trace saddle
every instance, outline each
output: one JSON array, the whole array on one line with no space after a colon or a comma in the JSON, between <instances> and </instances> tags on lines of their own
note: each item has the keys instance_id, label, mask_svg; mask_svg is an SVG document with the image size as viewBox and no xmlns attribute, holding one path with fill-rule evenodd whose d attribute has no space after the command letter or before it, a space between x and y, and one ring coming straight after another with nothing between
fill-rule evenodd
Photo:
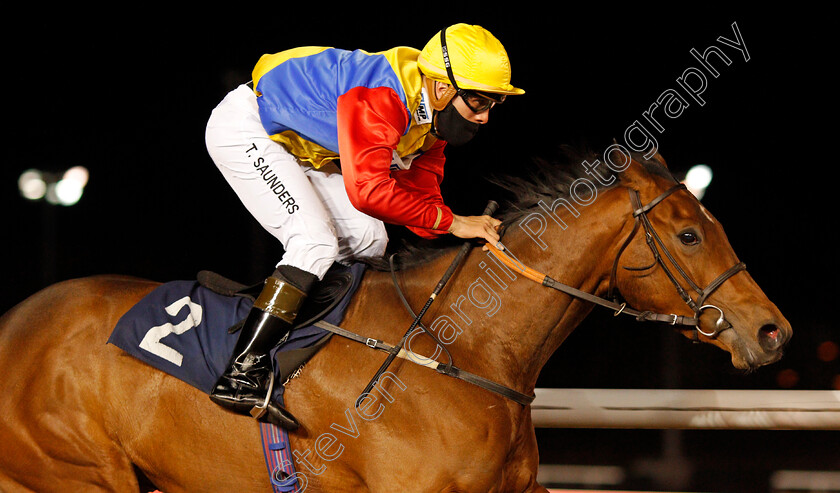
<instances>
[{"instance_id":1,"label":"saddle","mask_svg":"<svg viewBox=\"0 0 840 493\"><path fill-rule=\"evenodd\" d=\"M170 281L154 289L125 313L116 324L108 341L134 357L207 393L211 391L215 383L226 368L238 337L238 333L262 285L246 285L210 271L203 271L193 280ZM277 382L285 382L329 340L333 333L315 324L339 324L367 267L363 264L346 265L334 264L322 280L315 284L299 313L296 325L284 343L272 351ZM275 385L273 396L274 401L282 402L284 385Z\"/></svg>"},{"instance_id":2,"label":"saddle","mask_svg":"<svg viewBox=\"0 0 840 493\"><path fill-rule=\"evenodd\" d=\"M293 331L310 326L323 319L337 307L354 286L354 276L350 270L333 268L329 270L321 281L316 282L299 311ZM218 294L231 297L238 296L249 300L252 304L263 287L262 283L248 285L232 280L212 271L204 270L199 272L196 279L200 285ZM278 351L275 355L275 368L279 376L285 379L289 377L318 351L329 339L332 333L327 333L312 345L286 351ZM228 334L236 334L244 324L245 318L228 328Z\"/></svg>"}]
</instances>

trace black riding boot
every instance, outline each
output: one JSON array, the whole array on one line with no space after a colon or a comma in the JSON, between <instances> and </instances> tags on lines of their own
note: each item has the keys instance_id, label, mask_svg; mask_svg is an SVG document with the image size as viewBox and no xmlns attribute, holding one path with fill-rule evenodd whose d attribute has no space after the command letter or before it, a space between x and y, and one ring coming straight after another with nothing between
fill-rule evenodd
<instances>
[{"instance_id":1,"label":"black riding boot","mask_svg":"<svg viewBox=\"0 0 840 493\"><path fill-rule=\"evenodd\" d=\"M258 419L276 424L290 430L295 430L299 425L295 417L270 399L275 384L273 367L269 351L286 340L305 297L317 277L305 271L287 266L281 266L265 282L262 290L249 313L242 328L227 370L218 380L210 396L211 400L224 407L240 414L249 414Z\"/></svg>"}]
</instances>

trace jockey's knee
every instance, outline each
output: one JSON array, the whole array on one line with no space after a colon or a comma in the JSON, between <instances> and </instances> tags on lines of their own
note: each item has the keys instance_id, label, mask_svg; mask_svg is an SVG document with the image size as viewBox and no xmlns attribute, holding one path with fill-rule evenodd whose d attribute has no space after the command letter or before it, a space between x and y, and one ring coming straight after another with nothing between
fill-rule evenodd
<instances>
[{"instance_id":1,"label":"jockey's knee","mask_svg":"<svg viewBox=\"0 0 840 493\"><path fill-rule=\"evenodd\" d=\"M322 235L317 238L307 238L307 241L297 245L293 248L289 248L284 255L281 264L288 264L308 272L322 279L328 270L339 257L339 249L338 242L335 236L327 235Z\"/></svg>"},{"instance_id":2,"label":"jockey's knee","mask_svg":"<svg viewBox=\"0 0 840 493\"><path fill-rule=\"evenodd\" d=\"M384 255L388 242L388 238L386 228L382 221L372 219L361 224L356 236L354 243L351 247L353 251L353 256L357 258L376 258Z\"/></svg>"}]
</instances>

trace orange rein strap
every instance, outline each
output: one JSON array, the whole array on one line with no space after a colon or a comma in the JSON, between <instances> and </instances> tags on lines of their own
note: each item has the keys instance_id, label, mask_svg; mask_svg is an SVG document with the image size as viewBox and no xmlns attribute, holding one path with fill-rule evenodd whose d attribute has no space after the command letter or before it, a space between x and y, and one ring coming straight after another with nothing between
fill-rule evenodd
<instances>
[{"instance_id":1,"label":"orange rein strap","mask_svg":"<svg viewBox=\"0 0 840 493\"><path fill-rule=\"evenodd\" d=\"M510 269L520 273L524 276L538 283L543 284L547 276L523 264L500 250L494 245L486 244L490 252L499 260Z\"/></svg>"},{"instance_id":2,"label":"orange rein strap","mask_svg":"<svg viewBox=\"0 0 840 493\"><path fill-rule=\"evenodd\" d=\"M574 297L606 307L614 311L614 316L625 314L635 317L637 321L651 321L662 322L674 325L698 326L699 322L697 318L673 314L659 314L649 311L638 311L627 307L626 303L617 303L591 294L561 283L538 271L523 264L495 246L487 244L488 249L499 261L512 270L521 274L525 277L542 285L565 293Z\"/></svg>"}]
</instances>

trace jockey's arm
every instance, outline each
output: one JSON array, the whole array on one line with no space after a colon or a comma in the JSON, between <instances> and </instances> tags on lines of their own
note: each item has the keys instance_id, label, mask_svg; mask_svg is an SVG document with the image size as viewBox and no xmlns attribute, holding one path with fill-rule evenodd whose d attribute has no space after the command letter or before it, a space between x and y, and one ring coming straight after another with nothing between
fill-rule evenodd
<instances>
[{"instance_id":1,"label":"jockey's arm","mask_svg":"<svg viewBox=\"0 0 840 493\"><path fill-rule=\"evenodd\" d=\"M445 161L443 149L447 143L438 140L428 151L414 160L411 167L407 170L393 171L392 176L402 185L424 195L430 203L443 206L443 201L440 190L440 185L443 179L443 168ZM493 243L497 242L499 238L496 230L502 222L489 216L460 216L452 213L452 222L447 231L455 236L462 238L481 238ZM426 230L409 226L408 228L423 238L433 238L441 232L430 232Z\"/></svg>"},{"instance_id":2,"label":"jockey's arm","mask_svg":"<svg viewBox=\"0 0 840 493\"><path fill-rule=\"evenodd\" d=\"M488 216L455 216L443 202L439 187L443 174L443 141L413 163L411 169L394 173L399 179L393 177L390 168L393 151L397 146L404 129L408 126L410 117L396 93L388 88L370 88L358 87L341 96L338 102L338 136L344 182L351 202L360 211L386 222L406 226L421 236L433 237L448 233L464 238L481 238L494 243L499 240L495 229L500 222Z\"/></svg>"},{"instance_id":3,"label":"jockey's arm","mask_svg":"<svg viewBox=\"0 0 840 493\"><path fill-rule=\"evenodd\" d=\"M343 177L351 203L360 211L389 223L406 226L421 237L431 238L448 233L463 238L481 238L494 244L500 239L496 230L501 222L489 216L456 216L443 202L439 188L443 175L443 152L444 142L437 143L424 155L416 159L409 170L396 172L394 178L390 169L392 154L410 118L398 96L389 88L368 89L359 87L342 95L338 102L338 134Z\"/></svg>"}]
</instances>

